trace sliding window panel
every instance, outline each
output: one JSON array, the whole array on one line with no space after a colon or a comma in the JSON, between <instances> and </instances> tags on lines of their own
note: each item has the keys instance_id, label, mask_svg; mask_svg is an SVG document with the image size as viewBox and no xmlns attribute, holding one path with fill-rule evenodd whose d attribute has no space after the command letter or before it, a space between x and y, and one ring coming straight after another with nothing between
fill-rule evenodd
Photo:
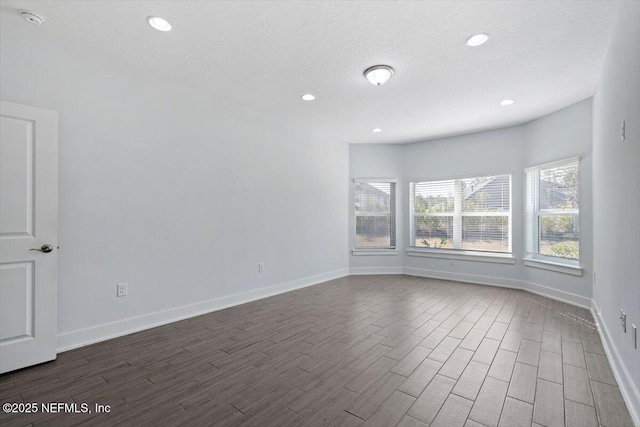
<instances>
[{"instance_id":1,"label":"sliding window panel","mask_svg":"<svg viewBox=\"0 0 640 427\"><path fill-rule=\"evenodd\" d=\"M453 216L416 216L414 220L415 239L414 246L417 247L439 249L449 249L453 248Z\"/></svg>"},{"instance_id":2,"label":"sliding window panel","mask_svg":"<svg viewBox=\"0 0 640 427\"><path fill-rule=\"evenodd\" d=\"M544 215L542 212L539 217L539 227L540 233L539 244L540 254L554 257L574 259L579 260L579 226L578 215Z\"/></svg>"},{"instance_id":3,"label":"sliding window panel","mask_svg":"<svg viewBox=\"0 0 640 427\"><path fill-rule=\"evenodd\" d=\"M463 216L462 223L462 249L469 251L496 252L509 252L509 220L508 216Z\"/></svg>"}]
</instances>

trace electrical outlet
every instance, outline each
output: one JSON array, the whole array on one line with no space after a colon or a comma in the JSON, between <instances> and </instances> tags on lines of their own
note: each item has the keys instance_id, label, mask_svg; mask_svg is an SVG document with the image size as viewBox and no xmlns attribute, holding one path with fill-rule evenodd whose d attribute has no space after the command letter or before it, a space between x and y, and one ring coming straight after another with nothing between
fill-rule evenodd
<instances>
[{"instance_id":1,"label":"electrical outlet","mask_svg":"<svg viewBox=\"0 0 640 427\"><path fill-rule=\"evenodd\" d=\"M623 329L624 333L626 333L626 313L625 313L622 308L620 311L620 317L621 325Z\"/></svg>"},{"instance_id":2,"label":"electrical outlet","mask_svg":"<svg viewBox=\"0 0 640 427\"><path fill-rule=\"evenodd\" d=\"M117 286L117 297L122 297L127 296L128 292L128 284L126 283L118 283Z\"/></svg>"},{"instance_id":3,"label":"electrical outlet","mask_svg":"<svg viewBox=\"0 0 640 427\"><path fill-rule=\"evenodd\" d=\"M265 265L262 261L261 263L258 263L258 272L260 273L264 273L265 269Z\"/></svg>"}]
</instances>

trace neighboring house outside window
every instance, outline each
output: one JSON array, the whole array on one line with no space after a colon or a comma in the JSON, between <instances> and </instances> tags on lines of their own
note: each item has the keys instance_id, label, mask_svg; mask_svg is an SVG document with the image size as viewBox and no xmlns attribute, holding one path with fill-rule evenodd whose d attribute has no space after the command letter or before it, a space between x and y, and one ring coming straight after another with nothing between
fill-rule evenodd
<instances>
[{"instance_id":1,"label":"neighboring house outside window","mask_svg":"<svg viewBox=\"0 0 640 427\"><path fill-rule=\"evenodd\" d=\"M359 249L395 249L396 245L396 183L391 180L355 180L355 193L354 197L356 222L355 227L354 248Z\"/></svg>"},{"instance_id":2,"label":"neighboring house outside window","mask_svg":"<svg viewBox=\"0 0 640 427\"><path fill-rule=\"evenodd\" d=\"M497 175L410 183L410 247L415 248L422 248L431 250L476 252L511 253L511 175Z\"/></svg>"},{"instance_id":3,"label":"neighboring house outside window","mask_svg":"<svg viewBox=\"0 0 640 427\"><path fill-rule=\"evenodd\" d=\"M527 183L526 228L527 258L544 260L578 266L580 258L579 201L579 159L572 159L526 169Z\"/></svg>"}]
</instances>

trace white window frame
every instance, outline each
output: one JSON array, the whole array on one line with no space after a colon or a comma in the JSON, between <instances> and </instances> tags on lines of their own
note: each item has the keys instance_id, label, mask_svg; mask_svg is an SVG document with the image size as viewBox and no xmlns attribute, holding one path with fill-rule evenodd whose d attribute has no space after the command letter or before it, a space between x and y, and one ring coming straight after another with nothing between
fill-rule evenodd
<instances>
[{"instance_id":1,"label":"white window frame","mask_svg":"<svg viewBox=\"0 0 640 427\"><path fill-rule=\"evenodd\" d=\"M358 178L353 180L353 199L352 208L354 212L353 217L352 252L353 256L386 255L397 255L397 224L398 188L397 179L389 178ZM360 247L356 246L357 224L358 213L355 208L356 196L355 188L357 183L389 183L394 185L394 198L393 203L390 203L390 210L393 210L388 214L370 214L361 216L389 216L394 219L389 231L393 239L393 245L382 247Z\"/></svg>"},{"instance_id":2,"label":"white window frame","mask_svg":"<svg viewBox=\"0 0 640 427\"><path fill-rule=\"evenodd\" d=\"M409 181L409 233L410 243L407 252L409 256L440 258L466 260L474 260L488 262L515 264L515 258L512 251L513 191L513 176L512 172L504 172L502 173L479 173L470 175L439 178L433 178ZM418 215L421 217L435 217L439 216L452 217L454 223L458 220L460 224L459 228L461 233L462 218L476 216L504 216L508 217L508 252L471 251L462 249L434 248L425 248L415 246L415 225L414 221L415 213L415 206L411 201L415 199L413 192L417 183L451 180L459 180L489 176L501 176L506 174L509 178L509 212L462 212L462 203L454 203L454 212L438 213L422 213Z\"/></svg>"},{"instance_id":3,"label":"white window frame","mask_svg":"<svg viewBox=\"0 0 640 427\"><path fill-rule=\"evenodd\" d=\"M525 240L526 244L523 262L525 266L539 268L568 274L582 276L582 270L579 259L568 258L546 255L539 253L540 231L540 219L544 217L573 215L577 217L579 230L580 228L580 209L575 210L540 210L540 172L544 170L558 167L573 163L578 163L578 189L579 207L581 198L580 174L581 168L580 157L572 157L531 167L525 168ZM582 242L581 232L578 239L578 246L581 250Z\"/></svg>"}]
</instances>

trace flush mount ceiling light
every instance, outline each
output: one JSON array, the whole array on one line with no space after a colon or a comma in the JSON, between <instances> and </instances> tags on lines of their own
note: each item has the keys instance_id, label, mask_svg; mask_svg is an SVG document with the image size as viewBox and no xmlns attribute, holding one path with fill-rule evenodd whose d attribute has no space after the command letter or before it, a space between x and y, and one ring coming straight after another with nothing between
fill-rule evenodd
<instances>
[{"instance_id":1,"label":"flush mount ceiling light","mask_svg":"<svg viewBox=\"0 0 640 427\"><path fill-rule=\"evenodd\" d=\"M467 39L466 44L466 45L471 47L475 47L479 46L483 44L489 39L489 35L487 34L481 33L472 36Z\"/></svg>"},{"instance_id":2,"label":"flush mount ceiling light","mask_svg":"<svg viewBox=\"0 0 640 427\"><path fill-rule=\"evenodd\" d=\"M40 25L44 21L43 18L32 12L26 11L22 11L21 14L22 18L27 22L36 25Z\"/></svg>"},{"instance_id":3,"label":"flush mount ceiling light","mask_svg":"<svg viewBox=\"0 0 640 427\"><path fill-rule=\"evenodd\" d=\"M172 27L170 23L165 19L161 17L155 16L151 16L147 17L147 22L148 22L150 26L159 31L166 32L170 31Z\"/></svg>"},{"instance_id":4,"label":"flush mount ceiling light","mask_svg":"<svg viewBox=\"0 0 640 427\"><path fill-rule=\"evenodd\" d=\"M502 100L500 103L501 106L506 106L511 105L515 103L515 100L511 99L504 99L506 100Z\"/></svg>"},{"instance_id":5,"label":"flush mount ceiling light","mask_svg":"<svg viewBox=\"0 0 640 427\"><path fill-rule=\"evenodd\" d=\"M385 83L390 79L394 72L393 68L387 65L378 65L367 68L364 72L364 75L370 83L379 86Z\"/></svg>"},{"instance_id":6,"label":"flush mount ceiling light","mask_svg":"<svg viewBox=\"0 0 640 427\"><path fill-rule=\"evenodd\" d=\"M302 97L303 100L307 101L311 101L315 99L315 96L311 94L304 94Z\"/></svg>"},{"instance_id":7,"label":"flush mount ceiling light","mask_svg":"<svg viewBox=\"0 0 640 427\"><path fill-rule=\"evenodd\" d=\"M371 130L373 131L371 132L375 133L379 133L383 130L380 128L375 128Z\"/></svg>"}]
</instances>

